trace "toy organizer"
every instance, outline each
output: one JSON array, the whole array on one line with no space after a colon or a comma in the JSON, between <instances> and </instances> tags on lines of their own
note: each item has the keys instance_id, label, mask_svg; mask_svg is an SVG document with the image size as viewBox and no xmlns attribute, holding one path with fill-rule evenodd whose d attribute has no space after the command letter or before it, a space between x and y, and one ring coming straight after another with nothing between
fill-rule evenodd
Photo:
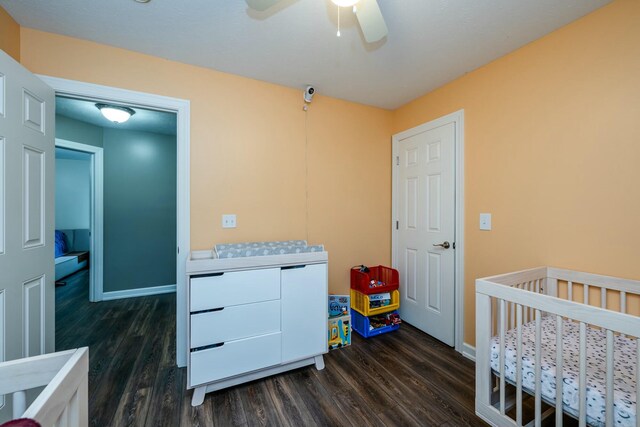
<instances>
[{"instance_id":1,"label":"toy organizer","mask_svg":"<svg viewBox=\"0 0 640 427\"><path fill-rule=\"evenodd\" d=\"M382 266L370 267L366 272L357 267L351 269L351 289L350 293L351 299L352 328L362 336L366 338L397 330L401 324L397 311L400 305L399 284L399 274L397 270Z\"/></svg>"},{"instance_id":2,"label":"toy organizer","mask_svg":"<svg viewBox=\"0 0 640 427\"><path fill-rule=\"evenodd\" d=\"M369 267L369 272L363 272L357 267L351 269L351 289L367 295L389 292L399 289L399 274L397 270L387 267L381 266Z\"/></svg>"},{"instance_id":3,"label":"toy organizer","mask_svg":"<svg viewBox=\"0 0 640 427\"><path fill-rule=\"evenodd\" d=\"M365 316L370 316L384 313L398 309L400 304L399 301L399 290L384 293L367 295L352 289L351 292L351 308L356 311Z\"/></svg>"},{"instance_id":4,"label":"toy organizer","mask_svg":"<svg viewBox=\"0 0 640 427\"><path fill-rule=\"evenodd\" d=\"M400 325L399 323L394 323L394 317L399 319L398 312L394 310L391 312L367 317L360 314L356 311L352 309L352 329L359 333L363 337L367 338L379 335L399 329Z\"/></svg>"}]
</instances>

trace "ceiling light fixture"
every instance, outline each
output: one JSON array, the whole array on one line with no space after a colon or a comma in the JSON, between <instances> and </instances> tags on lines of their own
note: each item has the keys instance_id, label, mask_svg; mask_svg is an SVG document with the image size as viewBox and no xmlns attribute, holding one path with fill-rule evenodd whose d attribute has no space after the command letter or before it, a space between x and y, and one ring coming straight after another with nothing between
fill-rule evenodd
<instances>
[{"instance_id":1,"label":"ceiling light fixture","mask_svg":"<svg viewBox=\"0 0 640 427\"><path fill-rule=\"evenodd\" d=\"M100 111L104 117L112 122L117 123L123 123L127 121L135 112L133 109L126 107L110 105L108 104L98 103L94 105L100 110Z\"/></svg>"},{"instance_id":2,"label":"ceiling light fixture","mask_svg":"<svg viewBox=\"0 0 640 427\"><path fill-rule=\"evenodd\" d=\"M360 0L331 0L332 2L338 6L343 7L350 7L355 6L358 2Z\"/></svg>"},{"instance_id":3,"label":"ceiling light fixture","mask_svg":"<svg viewBox=\"0 0 640 427\"><path fill-rule=\"evenodd\" d=\"M356 4L360 1L358 0L331 0L334 4L338 6L338 24L337 37L341 37L340 26L340 8L343 7L353 7L353 11L355 14L357 10L356 8Z\"/></svg>"},{"instance_id":4,"label":"ceiling light fixture","mask_svg":"<svg viewBox=\"0 0 640 427\"><path fill-rule=\"evenodd\" d=\"M136 2L141 3L148 3L151 1L149 0L135 0Z\"/></svg>"}]
</instances>

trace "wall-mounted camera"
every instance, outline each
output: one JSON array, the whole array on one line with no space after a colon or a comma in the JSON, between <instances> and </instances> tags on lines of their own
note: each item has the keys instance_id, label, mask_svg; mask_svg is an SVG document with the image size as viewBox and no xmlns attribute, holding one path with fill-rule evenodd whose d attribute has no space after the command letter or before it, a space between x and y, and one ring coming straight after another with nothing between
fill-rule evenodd
<instances>
[{"instance_id":1,"label":"wall-mounted camera","mask_svg":"<svg viewBox=\"0 0 640 427\"><path fill-rule=\"evenodd\" d=\"M313 86L307 86L304 92L304 100L306 103L310 103L311 102L316 90L315 89Z\"/></svg>"}]
</instances>

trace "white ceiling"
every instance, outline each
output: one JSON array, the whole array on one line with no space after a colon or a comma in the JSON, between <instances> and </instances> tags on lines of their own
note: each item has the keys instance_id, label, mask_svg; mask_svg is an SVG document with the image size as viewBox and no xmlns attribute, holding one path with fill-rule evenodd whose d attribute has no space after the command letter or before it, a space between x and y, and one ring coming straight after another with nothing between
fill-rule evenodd
<instances>
[{"instance_id":1,"label":"white ceiling","mask_svg":"<svg viewBox=\"0 0 640 427\"><path fill-rule=\"evenodd\" d=\"M170 135L176 135L177 129L177 118L175 113L165 112L145 109L137 107L132 107L135 112L127 122L123 123L114 123L106 119L101 113L95 105L96 101L90 101L56 96L56 114L91 124L95 126L126 130L149 132Z\"/></svg>"},{"instance_id":2,"label":"white ceiling","mask_svg":"<svg viewBox=\"0 0 640 427\"><path fill-rule=\"evenodd\" d=\"M351 10L343 9L341 16L341 38L336 37L338 8L328 0L284 0L266 12L260 13L249 9L243 0L154 0L144 5L130 0L0 0L0 4L23 26L85 39L300 89L309 83L316 86L317 93L389 109L395 108L556 29L610 2L603 0L378 0L389 30L388 37L373 45L365 44Z\"/></svg>"}]
</instances>

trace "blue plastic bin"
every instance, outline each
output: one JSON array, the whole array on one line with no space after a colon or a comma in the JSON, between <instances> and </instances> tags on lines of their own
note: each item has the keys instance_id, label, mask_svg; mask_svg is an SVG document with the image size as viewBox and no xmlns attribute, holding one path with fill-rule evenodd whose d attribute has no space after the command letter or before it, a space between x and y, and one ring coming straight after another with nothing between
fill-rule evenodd
<instances>
[{"instance_id":1,"label":"blue plastic bin","mask_svg":"<svg viewBox=\"0 0 640 427\"><path fill-rule=\"evenodd\" d=\"M392 325L370 330L370 325L369 318L360 314L356 310L351 309L352 325L352 329L354 330L364 338L368 338L379 335L394 331L400 328L400 325ZM397 311L393 311L392 313L397 313Z\"/></svg>"}]
</instances>

